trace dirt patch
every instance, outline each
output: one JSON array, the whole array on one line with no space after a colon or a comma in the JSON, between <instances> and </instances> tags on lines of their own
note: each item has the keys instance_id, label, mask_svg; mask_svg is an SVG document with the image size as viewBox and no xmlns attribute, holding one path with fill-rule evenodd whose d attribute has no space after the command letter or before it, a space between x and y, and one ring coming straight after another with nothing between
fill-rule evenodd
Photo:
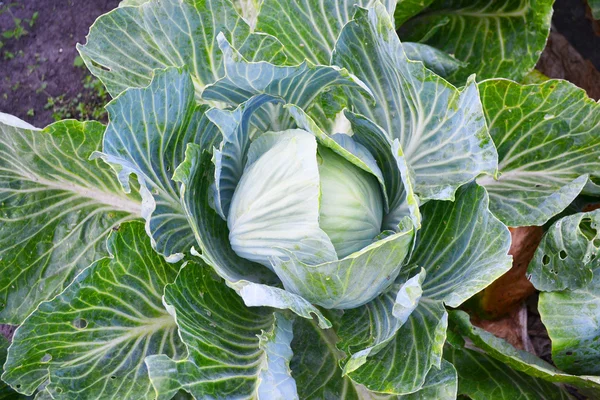
<instances>
[{"instance_id":1,"label":"dirt patch","mask_svg":"<svg viewBox=\"0 0 600 400\"><path fill-rule=\"evenodd\" d=\"M595 67L600 70L600 36L594 31L598 29L598 24L591 19L591 14L588 9L586 0L556 0L554 6L554 15L552 21L553 26L557 32L563 35L580 54L586 59L590 60Z\"/></svg>"},{"instance_id":2,"label":"dirt patch","mask_svg":"<svg viewBox=\"0 0 600 400\"><path fill-rule=\"evenodd\" d=\"M67 112L67 108L73 108L79 101L88 103L94 101L95 87L85 88L84 84L88 71L83 67L73 65L77 55L76 43L85 43L85 38L91 25L98 16L116 7L120 0L95 0L91 1L71 0L17 0L16 2L0 1L0 8L11 7L0 15L0 32L13 31L15 27L15 18L19 19L23 28L27 33L19 37L0 38L4 45L0 49L0 112L10 113L38 127L42 127L54 121L53 114L59 111ZM87 86L92 86L93 82L88 77ZM34 14L38 15L30 26ZM70 116L79 118L78 113Z\"/></svg>"}]
</instances>

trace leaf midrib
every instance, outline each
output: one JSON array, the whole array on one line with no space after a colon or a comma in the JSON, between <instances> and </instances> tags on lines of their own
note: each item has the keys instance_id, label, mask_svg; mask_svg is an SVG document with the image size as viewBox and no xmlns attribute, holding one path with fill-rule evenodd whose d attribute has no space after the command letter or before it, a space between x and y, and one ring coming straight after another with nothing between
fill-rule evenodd
<instances>
[{"instance_id":1,"label":"leaf midrib","mask_svg":"<svg viewBox=\"0 0 600 400\"><path fill-rule=\"evenodd\" d=\"M86 187L66 181L53 181L42 177L38 175L30 175L25 178L30 181L51 189L67 191L75 194L79 197L87 198L98 204L108 205L112 207L117 211L123 211L137 216L141 216L141 204L129 198L95 188L91 187Z\"/></svg>"}]
</instances>

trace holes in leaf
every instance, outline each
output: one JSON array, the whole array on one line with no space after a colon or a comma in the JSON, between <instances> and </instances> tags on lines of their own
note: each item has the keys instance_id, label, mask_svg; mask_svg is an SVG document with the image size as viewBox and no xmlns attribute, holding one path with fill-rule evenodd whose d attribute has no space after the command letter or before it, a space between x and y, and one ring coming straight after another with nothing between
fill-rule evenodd
<instances>
[{"instance_id":1,"label":"holes in leaf","mask_svg":"<svg viewBox=\"0 0 600 400\"><path fill-rule=\"evenodd\" d=\"M73 321L73 326L78 329L85 329L88 325L88 321L82 318L79 318Z\"/></svg>"},{"instance_id":2,"label":"holes in leaf","mask_svg":"<svg viewBox=\"0 0 600 400\"><path fill-rule=\"evenodd\" d=\"M100 64L93 60L90 60L91 64L95 67L105 71L110 72L111 70L110 68Z\"/></svg>"},{"instance_id":3,"label":"holes in leaf","mask_svg":"<svg viewBox=\"0 0 600 400\"><path fill-rule=\"evenodd\" d=\"M544 265L548 265L550 262L550 258L547 254L544 254L543 258L542 256L542 264Z\"/></svg>"},{"instance_id":4,"label":"holes in leaf","mask_svg":"<svg viewBox=\"0 0 600 400\"><path fill-rule=\"evenodd\" d=\"M581 232L582 232L589 241L595 240L597 233L596 229L592 226L592 222L591 218L587 217L586 218L582 218L580 222L579 223L579 228Z\"/></svg>"},{"instance_id":5,"label":"holes in leaf","mask_svg":"<svg viewBox=\"0 0 600 400\"><path fill-rule=\"evenodd\" d=\"M59 394L63 392L63 389L60 387L56 387L55 389L56 393L60 393Z\"/></svg>"},{"instance_id":6,"label":"holes in leaf","mask_svg":"<svg viewBox=\"0 0 600 400\"><path fill-rule=\"evenodd\" d=\"M113 375L109 378L112 380L116 379L117 377L114 375Z\"/></svg>"},{"instance_id":7,"label":"holes in leaf","mask_svg":"<svg viewBox=\"0 0 600 400\"><path fill-rule=\"evenodd\" d=\"M563 260L567 258L567 253L564 249L559 252L559 257L562 261Z\"/></svg>"},{"instance_id":8,"label":"holes in leaf","mask_svg":"<svg viewBox=\"0 0 600 400\"><path fill-rule=\"evenodd\" d=\"M17 384L16 387L17 389L21 388L21 384Z\"/></svg>"},{"instance_id":9,"label":"holes in leaf","mask_svg":"<svg viewBox=\"0 0 600 400\"><path fill-rule=\"evenodd\" d=\"M50 354L46 353L41 359L40 362L43 363L47 363L52 360L52 356Z\"/></svg>"},{"instance_id":10,"label":"holes in leaf","mask_svg":"<svg viewBox=\"0 0 600 400\"><path fill-rule=\"evenodd\" d=\"M573 352L571 351L567 351L566 354L568 356L572 356L573 354Z\"/></svg>"}]
</instances>

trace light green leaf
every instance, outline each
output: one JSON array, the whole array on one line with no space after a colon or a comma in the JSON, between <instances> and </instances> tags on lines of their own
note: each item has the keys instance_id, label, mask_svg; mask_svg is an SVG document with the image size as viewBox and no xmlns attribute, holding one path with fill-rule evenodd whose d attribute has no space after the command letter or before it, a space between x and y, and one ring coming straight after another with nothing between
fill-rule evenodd
<instances>
[{"instance_id":1,"label":"light green leaf","mask_svg":"<svg viewBox=\"0 0 600 400\"><path fill-rule=\"evenodd\" d=\"M578 289L540 293L538 309L552 343L552 359L559 368L571 374L600 375L600 343L598 339L600 335L600 269L597 264L593 271L593 278L587 285ZM579 264L572 264L570 268L579 268Z\"/></svg>"},{"instance_id":2,"label":"light green leaf","mask_svg":"<svg viewBox=\"0 0 600 400\"><path fill-rule=\"evenodd\" d=\"M387 194L385 193L386 183L385 184L383 173L369 149L354 141L352 137L345 134L336 133L332 135L325 133L315 121L305 112L299 106L289 104L284 107L289 111L298 127L312 133L316 138L319 144L328 148L354 165L376 177L380 184L385 195L387 205Z\"/></svg>"},{"instance_id":3,"label":"light green leaf","mask_svg":"<svg viewBox=\"0 0 600 400\"><path fill-rule=\"evenodd\" d=\"M455 202L430 201L422 207L423 225L418 234L418 240L408 267L401 272L404 277L410 276L423 267L427 272L427 277L423 285L423 296L442 301L450 307L457 307L472 296L483 289L510 269L512 265L512 257L508 255L511 242L510 231L488 210L488 197L485 189L475 184L471 184L458 189Z\"/></svg>"},{"instance_id":4,"label":"light green leaf","mask_svg":"<svg viewBox=\"0 0 600 400\"><path fill-rule=\"evenodd\" d=\"M294 252L284 250L286 258L274 258L272 267L287 290L302 296L312 303L328 308L344 309L357 307L371 301L389 286L397 277L405 259L411 249L415 230L412 227L404 231L396 233L379 240L359 251L352 254L341 260L312 265L302 262Z\"/></svg>"},{"instance_id":5,"label":"light green leaf","mask_svg":"<svg viewBox=\"0 0 600 400\"><path fill-rule=\"evenodd\" d=\"M453 364L458 374L458 393L474 400L537 400L541 399L548 400L569 400L569 396L565 390L553 384L527 375L509 368L501 362L485 354L465 348L459 349L449 347L445 353L445 357Z\"/></svg>"},{"instance_id":6,"label":"light green leaf","mask_svg":"<svg viewBox=\"0 0 600 400\"><path fill-rule=\"evenodd\" d=\"M175 169L184 159L186 144L195 143L206 149L212 148L212 144L220 137L217 129L204 115L205 107L195 105L193 84L189 74L172 67L163 71L157 71L149 87L141 89L133 88L120 95L107 106L110 119L103 141L103 152L96 155L115 167L125 191L129 190L130 175L135 174L139 183L143 201L142 215L146 220L146 229L156 250L170 259L178 260L191 248L194 242L193 232L189 227L180 203L178 186L171 178Z\"/></svg>"},{"instance_id":7,"label":"light green leaf","mask_svg":"<svg viewBox=\"0 0 600 400\"><path fill-rule=\"evenodd\" d=\"M600 168L600 105L586 96L585 92L566 81L552 80L536 85L522 85L506 80L488 80L480 84L483 104L491 135L498 150L500 175L498 181L486 176L477 181L489 191L492 212L508 226L542 225L569 205L581 191L588 179L588 174L596 176Z\"/></svg>"},{"instance_id":8,"label":"light green leaf","mask_svg":"<svg viewBox=\"0 0 600 400\"><path fill-rule=\"evenodd\" d=\"M499 77L519 80L532 70L545 46L550 27L553 0L513 0L499 1L479 0L472 1L458 0L432 0L420 2L430 6L403 24L398 31L403 40L426 43L454 56L469 65L462 67L450 76L451 81L461 83L470 75L475 73L479 79ZM397 22L402 23L406 18L397 16ZM397 6L400 11L403 7L402 2Z\"/></svg>"},{"instance_id":9,"label":"light green leaf","mask_svg":"<svg viewBox=\"0 0 600 400\"><path fill-rule=\"evenodd\" d=\"M496 151L488 134L476 84L471 78L461 92L418 62L412 62L407 59L389 17L380 4L370 9L358 9L353 20L345 26L336 45L332 59L335 64L346 68L360 79L371 89L376 103L359 93L347 91L350 103L356 110L380 126L386 134L390 142L397 138L409 166L414 174L415 191L421 199L452 199L457 188L483 173L493 174L496 170L497 158Z\"/></svg>"},{"instance_id":10,"label":"light green leaf","mask_svg":"<svg viewBox=\"0 0 600 400\"><path fill-rule=\"evenodd\" d=\"M108 233L122 222L141 217L141 206L136 194L124 195L109 166L101 161L89 161L90 155L100 147L104 126L95 122L65 121L53 124L40 131L2 123L8 119L0 120L0 322L19 324L43 301L53 297L64 289L78 273L95 260L107 254L105 242Z\"/></svg>"},{"instance_id":11,"label":"light green leaf","mask_svg":"<svg viewBox=\"0 0 600 400\"><path fill-rule=\"evenodd\" d=\"M443 359L441 363L441 368L434 367L429 370L423 386L416 392L406 395L398 397L398 400L429 400L433 399L440 400L455 400L457 396L458 384L458 380L457 371L451 363Z\"/></svg>"},{"instance_id":12,"label":"light green leaf","mask_svg":"<svg viewBox=\"0 0 600 400\"><path fill-rule=\"evenodd\" d=\"M384 202L380 185L375 177L354 165L328 148L320 146L317 151L319 178L320 176L319 225L330 238L339 258L343 258L366 247L375 241L382 231L381 227L384 210ZM348 135L348 141L352 140Z\"/></svg>"},{"instance_id":13,"label":"light green leaf","mask_svg":"<svg viewBox=\"0 0 600 400\"><path fill-rule=\"evenodd\" d=\"M211 154L194 144L189 144L186 150L186 156L184 162L176 169L173 179L181 184L181 193L182 204L190 225L193 231L203 260L214 268L217 274L224 278L228 282L249 281L257 283L277 283L277 277L267 268L261 265L240 257L234 252L229 241L229 232L226 223L211 206L212 196L211 187L214 177L214 165L211 160Z\"/></svg>"},{"instance_id":14,"label":"light green leaf","mask_svg":"<svg viewBox=\"0 0 600 400\"><path fill-rule=\"evenodd\" d=\"M395 338L376 354L368 358L362 366L348 374L351 379L372 391L393 394L410 394L420 389L425 385L427 375L432 368L441 368L442 349L446 338L447 318L447 313L442 302L422 298L416 308L410 315L407 321L397 332ZM366 319L361 322L371 322Z\"/></svg>"},{"instance_id":15,"label":"light green leaf","mask_svg":"<svg viewBox=\"0 0 600 400\"><path fill-rule=\"evenodd\" d=\"M103 82L110 94L114 97L130 87L145 87L150 83L155 70L170 67L187 67L193 79L197 97L201 94L205 86L214 82L223 76L223 65L222 54L216 44L216 35L222 33L248 60L259 59L281 63L285 58L281 52L282 45L274 37L264 34L251 33L249 26L236 11L229 0L184 1L176 0L150 0L137 7L120 7L100 17L92 26L85 45L76 46L89 70Z\"/></svg>"},{"instance_id":16,"label":"light green leaf","mask_svg":"<svg viewBox=\"0 0 600 400\"><path fill-rule=\"evenodd\" d=\"M162 305L163 286L175 279L179 266L167 263L152 249L141 222L125 223L109 237L107 245L112 257L99 260L80 273L72 284L61 294L52 300L41 304L16 331L2 378L21 393L30 395L41 385L49 381L45 389L56 399L74 399L84 391L87 398L118 399L130 398L153 399L154 395L144 362L146 356L159 353L178 358L184 350L177 334L175 322Z\"/></svg>"},{"instance_id":17,"label":"light green leaf","mask_svg":"<svg viewBox=\"0 0 600 400\"><path fill-rule=\"evenodd\" d=\"M396 333L408 319L410 315L418 305L422 294L421 284L425 278L425 272L423 269L420 273L411 278L401 285L395 285L392 289L376 298L362 307L351 309L343 314L338 332L343 341L337 346L352 355L345 362L343 370L346 375L359 368L367 361L367 357L374 355L385 347L394 337Z\"/></svg>"},{"instance_id":18,"label":"light green leaf","mask_svg":"<svg viewBox=\"0 0 600 400\"><path fill-rule=\"evenodd\" d=\"M600 377L568 375L557 368L532 354L515 348L507 342L480 328L476 327L471 324L469 316L465 312L459 311L451 311L450 314L451 327L461 334L471 339L476 346L487 353L490 357L495 359L506 369L511 368L516 372L523 373L535 378L554 383L562 383L571 385L579 388L593 398L600 396ZM570 325L569 329L573 329Z\"/></svg>"},{"instance_id":19,"label":"light green leaf","mask_svg":"<svg viewBox=\"0 0 600 400\"><path fill-rule=\"evenodd\" d=\"M342 375L337 363L345 355L336 348L337 337L332 329L321 330L315 322L302 319L297 319L294 324L294 337L292 341L293 358L290 363L292 375L296 382L300 399L356 400L360 399L355 387L350 379Z\"/></svg>"},{"instance_id":20,"label":"light green leaf","mask_svg":"<svg viewBox=\"0 0 600 400\"><path fill-rule=\"evenodd\" d=\"M251 119L254 113L267 103L282 102L281 99L266 95L256 95L240 105L233 111L212 108L206 112L207 117L218 127L222 134L223 139L218 149L214 150L213 161L215 165L215 193L214 198L215 208L222 218L226 221L233 195L243 173L250 141L251 131Z\"/></svg>"},{"instance_id":21,"label":"light green leaf","mask_svg":"<svg viewBox=\"0 0 600 400\"><path fill-rule=\"evenodd\" d=\"M554 223L546 233L536 251L527 271L530 280L539 291L558 291L566 289L577 289L582 288L589 284L593 277L593 271L599 266L596 258L600 252L600 210L586 213L579 213L560 219Z\"/></svg>"},{"instance_id":22,"label":"light green leaf","mask_svg":"<svg viewBox=\"0 0 600 400\"><path fill-rule=\"evenodd\" d=\"M123 0L119 3L119 7L134 6L139 6L151 0Z\"/></svg>"},{"instance_id":23,"label":"light green leaf","mask_svg":"<svg viewBox=\"0 0 600 400\"><path fill-rule=\"evenodd\" d=\"M297 399L296 385L290 374L288 363L292 356L290 345L292 338L292 323L282 315L267 308L246 308L241 298L220 279L212 276L212 269L203 263L199 265L191 264L182 269L176 281L166 287L164 301L177 323L180 335L187 348L187 357L178 361L163 354L146 358L150 376L159 400L169 400L180 388L190 393L197 399L255 398L262 399Z\"/></svg>"},{"instance_id":24,"label":"light green leaf","mask_svg":"<svg viewBox=\"0 0 600 400\"><path fill-rule=\"evenodd\" d=\"M466 63L460 61L448 54L442 51L428 45L420 43L404 42L402 46L408 59L422 62L426 67L442 77L447 77L449 76L460 68L466 66Z\"/></svg>"},{"instance_id":25,"label":"light green leaf","mask_svg":"<svg viewBox=\"0 0 600 400\"><path fill-rule=\"evenodd\" d=\"M338 260L332 241L320 226L319 219L319 211L321 192L316 140L312 134L302 130L294 129L281 132L271 132L263 134L250 145L244 173L233 196L227 222L230 246L238 256L259 263L272 270L281 277L277 268L275 259L287 257L289 252L300 261L313 265ZM303 295L300 291L292 293Z\"/></svg>"},{"instance_id":26,"label":"light green leaf","mask_svg":"<svg viewBox=\"0 0 600 400\"><path fill-rule=\"evenodd\" d=\"M329 65L333 48L344 25L352 19L356 5L366 7L374 2L370 0L263 0L262 6L258 19L257 30L276 36L284 45L284 52L287 56L288 62L301 63L306 59L315 64ZM384 4L388 12L393 15L397 0L383 0Z\"/></svg>"}]
</instances>

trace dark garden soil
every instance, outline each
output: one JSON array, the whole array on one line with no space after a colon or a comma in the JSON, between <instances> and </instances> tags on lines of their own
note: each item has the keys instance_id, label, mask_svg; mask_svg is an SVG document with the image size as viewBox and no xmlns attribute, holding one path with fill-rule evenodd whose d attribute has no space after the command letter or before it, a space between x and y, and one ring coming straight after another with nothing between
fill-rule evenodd
<instances>
[{"instance_id":1,"label":"dark garden soil","mask_svg":"<svg viewBox=\"0 0 600 400\"><path fill-rule=\"evenodd\" d=\"M0 32L12 32L16 26L14 18L21 19L20 24L26 33L19 37L6 38L0 36L3 45L0 49L0 112L10 113L38 127L42 127L54 121L53 116L79 118L78 103L82 102L87 104L97 102L98 92L93 88L86 89L83 84L88 73L84 66L75 66L77 52L75 47L76 43L85 43L85 38L91 25L98 16L116 7L120 0L9 0L0 2L0 10L4 10L0 16ZM101 103L90 107L102 107ZM91 86L91 80L87 86Z\"/></svg>"}]
</instances>

